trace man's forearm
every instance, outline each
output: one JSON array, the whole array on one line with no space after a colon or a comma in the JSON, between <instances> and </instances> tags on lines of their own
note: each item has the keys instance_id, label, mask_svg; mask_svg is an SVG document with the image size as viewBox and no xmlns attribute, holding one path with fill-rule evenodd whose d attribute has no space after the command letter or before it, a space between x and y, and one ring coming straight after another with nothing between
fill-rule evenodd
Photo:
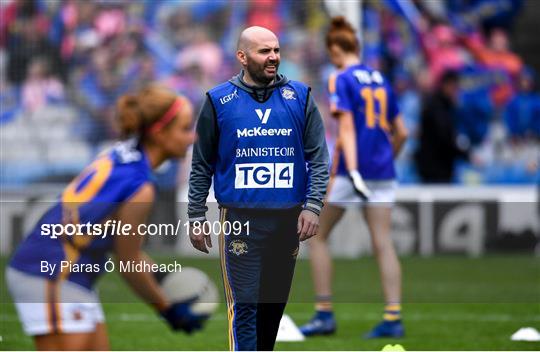
<instances>
[{"instance_id":1,"label":"man's forearm","mask_svg":"<svg viewBox=\"0 0 540 352\"><path fill-rule=\"evenodd\" d=\"M304 152L308 168L308 178L309 182L307 187L306 202L306 208L318 214L322 207L329 178L328 161L329 160L328 151L326 143L324 126L321 115L311 97L309 97L306 120L306 128L304 136Z\"/></svg>"},{"instance_id":2,"label":"man's forearm","mask_svg":"<svg viewBox=\"0 0 540 352\"><path fill-rule=\"evenodd\" d=\"M194 221L203 220L208 209L206 205L206 199L207 199L212 180L211 175L206 169L196 164L192 164L192 170L190 174L188 202L188 216L190 221Z\"/></svg>"}]
</instances>

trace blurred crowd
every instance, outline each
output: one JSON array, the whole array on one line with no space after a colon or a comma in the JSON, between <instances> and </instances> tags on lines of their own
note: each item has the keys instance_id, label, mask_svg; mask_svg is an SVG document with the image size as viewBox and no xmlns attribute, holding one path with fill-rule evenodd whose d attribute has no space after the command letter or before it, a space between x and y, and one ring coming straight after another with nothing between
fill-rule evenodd
<instances>
[{"instance_id":1,"label":"blurred crowd","mask_svg":"<svg viewBox=\"0 0 540 352\"><path fill-rule=\"evenodd\" d=\"M278 34L282 50L281 74L310 84L324 116L328 116L326 82L333 69L328 61L324 44L324 35L330 14L324 1L291 0L237 1L95 0L7 0L1 4L0 53L0 123L3 129L28 115L34 116L48 106L69 106L77 115L70 132L86 143L92 156L105 144L118 137L114 103L119 96L151 82L159 82L188 97L199 107L208 88L233 76L239 68L235 58L236 39L242 28L256 24L269 28ZM381 70L392 81L411 137L397 163L401 183L436 182L478 183L534 183L539 174L540 134L540 96L536 88L536 73L514 52L509 39L523 4L518 0L480 0L430 1L364 0L362 7L362 52L365 63ZM178 176L178 165L172 164L163 173L162 183L173 188ZM328 118L328 137L331 142L336 134L335 123Z\"/></svg>"}]
</instances>

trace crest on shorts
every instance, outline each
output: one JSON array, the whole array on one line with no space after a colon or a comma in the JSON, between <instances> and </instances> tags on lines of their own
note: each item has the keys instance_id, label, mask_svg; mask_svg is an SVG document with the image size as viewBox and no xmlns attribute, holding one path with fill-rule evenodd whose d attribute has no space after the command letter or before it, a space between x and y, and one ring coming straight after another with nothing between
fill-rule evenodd
<instances>
[{"instance_id":1,"label":"crest on shorts","mask_svg":"<svg viewBox=\"0 0 540 352\"><path fill-rule=\"evenodd\" d=\"M233 240L229 245L229 252L239 256L248 252L248 247L246 243L244 241L240 240Z\"/></svg>"},{"instance_id":2,"label":"crest on shorts","mask_svg":"<svg viewBox=\"0 0 540 352\"><path fill-rule=\"evenodd\" d=\"M82 320L83 318L82 314L80 310L75 310L73 313L73 320L78 321Z\"/></svg>"},{"instance_id":3,"label":"crest on shorts","mask_svg":"<svg viewBox=\"0 0 540 352\"><path fill-rule=\"evenodd\" d=\"M296 100L295 93L292 89L286 87L282 89L282 95L284 99L289 100Z\"/></svg>"}]
</instances>

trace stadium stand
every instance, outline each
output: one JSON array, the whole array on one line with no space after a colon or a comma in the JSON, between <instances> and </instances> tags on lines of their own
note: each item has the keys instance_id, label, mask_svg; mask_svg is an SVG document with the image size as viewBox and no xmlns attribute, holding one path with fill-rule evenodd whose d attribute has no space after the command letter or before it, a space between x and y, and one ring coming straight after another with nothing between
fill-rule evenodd
<instances>
[{"instance_id":1,"label":"stadium stand","mask_svg":"<svg viewBox=\"0 0 540 352\"><path fill-rule=\"evenodd\" d=\"M325 54L323 35L327 20L324 1L291 1L269 0L262 5L256 2L217 1L169 2L161 0L129 1L61 1L31 0L25 1L2 1L1 9L3 21L0 30L0 88L1 163L0 184L22 184L68 179L105 145L119 136L114 121L114 101L120 95L152 81L158 81L187 96L198 105L207 89L235 74L237 67L232 53L238 33L245 26L255 24L265 25L276 32L282 40L283 53L280 71L291 78L305 81L311 85L324 115L328 117L327 108L326 81L331 69ZM520 22L522 13L537 10L521 1L500 0L440 1L363 1L362 35L364 60L385 73L395 85L401 109L412 135L397 163L401 183L420 183L414 156L419 147L420 121L423 104L447 69L459 71L460 87L455 124L458 137L467 147L468 157L456 161L452 182L464 184L534 183L538 181L540 152L540 96L536 87L537 73L531 68L538 65L538 55L531 54L529 62L513 51L513 31L516 26L529 28L530 24ZM176 172L168 172L163 183L168 184L178 177ZM335 125L328 119L328 138L335 136ZM528 38L519 38L520 45L526 45Z\"/></svg>"}]
</instances>

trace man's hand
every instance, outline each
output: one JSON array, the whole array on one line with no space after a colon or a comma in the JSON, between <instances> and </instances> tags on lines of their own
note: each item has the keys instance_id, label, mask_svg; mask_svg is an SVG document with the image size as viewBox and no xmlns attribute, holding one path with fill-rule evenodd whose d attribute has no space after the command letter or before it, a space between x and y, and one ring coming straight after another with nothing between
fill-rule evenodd
<instances>
[{"instance_id":1,"label":"man's hand","mask_svg":"<svg viewBox=\"0 0 540 352\"><path fill-rule=\"evenodd\" d=\"M207 220L202 222L198 222L190 223L190 226L188 227L190 240L194 248L200 251L209 254L208 248L212 247L210 232L210 226Z\"/></svg>"},{"instance_id":2,"label":"man's hand","mask_svg":"<svg viewBox=\"0 0 540 352\"><path fill-rule=\"evenodd\" d=\"M371 195L371 193L364 181L362 177L358 171L354 170L349 173L349 176L352 182L356 192L358 193L363 200L367 200Z\"/></svg>"},{"instance_id":3,"label":"man's hand","mask_svg":"<svg viewBox=\"0 0 540 352\"><path fill-rule=\"evenodd\" d=\"M317 234L318 229L319 225L319 216L311 211L309 210L303 210L300 214L298 220L297 231L299 235L299 240L302 241L306 240L312 237Z\"/></svg>"}]
</instances>

